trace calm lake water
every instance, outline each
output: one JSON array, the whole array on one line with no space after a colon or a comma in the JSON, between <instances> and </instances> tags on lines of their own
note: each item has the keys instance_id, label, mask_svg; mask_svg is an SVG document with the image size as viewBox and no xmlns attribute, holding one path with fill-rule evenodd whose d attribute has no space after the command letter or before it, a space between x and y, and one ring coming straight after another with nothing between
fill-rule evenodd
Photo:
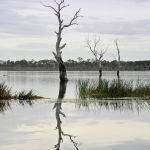
<instances>
[{"instance_id":1,"label":"calm lake water","mask_svg":"<svg viewBox=\"0 0 150 150\"><path fill-rule=\"evenodd\" d=\"M145 100L138 101L132 100L123 101L115 100L106 101L102 100L92 101L79 101L77 93L77 84L78 80L89 80L93 82L98 80L98 72L68 72L69 81L66 85L62 85L66 90L59 91L60 86L58 76L58 72L10 72L2 71L0 74L0 82L4 82L11 87L14 93L23 90L28 90L32 89L36 94L49 98L45 100L27 101L16 101L8 102L0 101L0 150L54 150L52 149L61 150L149 150L150 144L150 102ZM150 72L121 72L121 78L128 80L136 80L140 79L146 83L150 83ZM104 76L103 78L112 80L116 78L115 72L104 72Z\"/></svg>"}]
</instances>

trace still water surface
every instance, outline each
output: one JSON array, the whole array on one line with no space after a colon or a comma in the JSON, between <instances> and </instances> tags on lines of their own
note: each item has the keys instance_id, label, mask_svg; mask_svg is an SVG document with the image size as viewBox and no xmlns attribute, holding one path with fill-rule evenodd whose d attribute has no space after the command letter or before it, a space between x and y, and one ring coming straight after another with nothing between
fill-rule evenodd
<instances>
[{"instance_id":1,"label":"still water surface","mask_svg":"<svg viewBox=\"0 0 150 150\"><path fill-rule=\"evenodd\" d=\"M69 72L68 74L69 82L65 85L59 85L58 72L0 72L0 82L4 82L13 89L14 92L24 90L34 89L35 93L50 99L44 100L39 100L31 102L30 101L24 102L13 101L9 103L0 102L0 150L24 150L28 149L33 150L54 150L52 149L61 150L149 150L150 144L150 101L116 101L103 101L99 100L95 102L91 101L88 102L84 101L81 102L78 98L76 90L78 80L84 80L88 79L94 81L98 80L98 72ZM121 79L134 80L140 79L145 82L150 82L150 72L121 72ZM115 78L115 72L104 72L104 78L111 80ZM62 86L64 90L60 91L58 86Z\"/></svg>"}]
</instances>

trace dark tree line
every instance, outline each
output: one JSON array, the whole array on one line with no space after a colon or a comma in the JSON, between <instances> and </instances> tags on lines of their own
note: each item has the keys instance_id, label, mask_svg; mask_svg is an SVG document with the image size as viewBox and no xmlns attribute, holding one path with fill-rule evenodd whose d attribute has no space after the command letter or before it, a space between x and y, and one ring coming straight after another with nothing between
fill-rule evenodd
<instances>
[{"instance_id":1,"label":"dark tree line","mask_svg":"<svg viewBox=\"0 0 150 150\"><path fill-rule=\"evenodd\" d=\"M22 70L29 71L56 71L58 67L58 63L54 60L47 60L33 61L35 60L27 61L28 60L13 61L7 60L9 61L5 61L1 62L0 66L0 70L9 70L24 71ZM97 71L97 63L95 60L91 59L83 60L85 59L79 58L77 59L79 60L72 60L70 59L64 62L65 66L66 66L67 70L72 71L86 71L90 70ZM150 60L146 60L148 61L121 61L120 64L120 69L121 71L126 70L139 70L143 71L146 70L150 70ZM117 71L118 67L118 64L116 60L112 61L107 61L103 60L102 62L103 70L106 71Z\"/></svg>"}]
</instances>

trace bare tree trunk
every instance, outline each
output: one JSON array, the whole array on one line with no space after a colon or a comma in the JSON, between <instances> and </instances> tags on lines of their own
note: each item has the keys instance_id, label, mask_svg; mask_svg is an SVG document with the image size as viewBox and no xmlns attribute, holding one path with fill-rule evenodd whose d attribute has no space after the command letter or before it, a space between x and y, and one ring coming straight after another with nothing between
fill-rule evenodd
<instances>
[{"instance_id":1,"label":"bare tree trunk","mask_svg":"<svg viewBox=\"0 0 150 150\"><path fill-rule=\"evenodd\" d=\"M76 21L79 17L82 17L78 14L80 14L81 9L77 10L74 15L67 24L64 24L64 21L62 15L62 10L67 7L70 6L65 4L65 0L58 0L60 1L55 0L54 1L56 5L56 7L54 7L50 5L46 5L42 4L46 7L51 8L49 9L53 10L54 14L56 17L58 21L58 31L55 31L56 36L57 35L55 52L53 52L55 58L58 63L59 67L59 71L60 75L59 74L60 80L61 81L65 81L69 80L67 78L66 68L64 63L62 59L62 50L65 48L66 44L67 43L62 44L61 41L62 43L62 34L64 29L74 25L78 25Z\"/></svg>"},{"instance_id":2,"label":"bare tree trunk","mask_svg":"<svg viewBox=\"0 0 150 150\"><path fill-rule=\"evenodd\" d=\"M58 62L59 66L59 75L60 81L68 81L67 76L66 68L64 63L62 59L60 57L60 61Z\"/></svg>"},{"instance_id":3,"label":"bare tree trunk","mask_svg":"<svg viewBox=\"0 0 150 150\"><path fill-rule=\"evenodd\" d=\"M68 81L67 76L66 68L64 64L65 63L60 63L59 66L59 75L60 81Z\"/></svg>"},{"instance_id":4,"label":"bare tree trunk","mask_svg":"<svg viewBox=\"0 0 150 150\"><path fill-rule=\"evenodd\" d=\"M117 77L119 80L120 76L120 72L118 68L117 73Z\"/></svg>"},{"instance_id":5,"label":"bare tree trunk","mask_svg":"<svg viewBox=\"0 0 150 150\"><path fill-rule=\"evenodd\" d=\"M102 75L102 65L100 61L98 65L99 65L99 76L101 79Z\"/></svg>"},{"instance_id":6,"label":"bare tree trunk","mask_svg":"<svg viewBox=\"0 0 150 150\"><path fill-rule=\"evenodd\" d=\"M64 63L60 55L59 57L53 52L54 55L59 67L59 75L60 81L64 82L62 81L68 81L67 76L66 68Z\"/></svg>"},{"instance_id":7,"label":"bare tree trunk","mask_svg":"<svg viewBox=\"0 0 150 150\"><path fill-rule=\"evenodd\" d=\"M118 45L118 41L116 39L115 42L117 50L118 58L118 62L117 66L118 64L117 69L117 76L119 80L120 78L120 50Z\"/></svg>"}]
</instances>

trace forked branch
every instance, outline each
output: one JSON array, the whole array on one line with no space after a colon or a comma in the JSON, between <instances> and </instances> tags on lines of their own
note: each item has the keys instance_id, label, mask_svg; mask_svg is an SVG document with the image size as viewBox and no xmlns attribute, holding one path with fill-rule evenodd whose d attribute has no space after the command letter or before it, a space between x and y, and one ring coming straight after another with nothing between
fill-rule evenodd
<instances>
[{"instance_id":1,"label":"forked branch","mask_svg":"<svg viewBox=\"0 0 150 150\"><path fill-rule=\"evenodd\" d=\"M64 25L63 24L63 29L73 25L78 25L78 23L74 21L78 20L76 19L83 16L80 15L81 9L80 7L80 9L76 11L74 16L72 18L68 24Z\"/></svg>"},{"instance_id":2,"label":"forked branch","mask_svg":"<svg viewBox=\"0 0 150 150\"><path fill-rule=\"evenodd\" d=\"M74 15L70 20L68 24L67 22L65 25L64 20L62 16L62 10L67 7L70 6L65 4L65 0L54 0L54 1L56 5L56 7L54 7L50 5L46 5L42 3L42 5L49 8L54 11L54 15L57 17L58 23L58 31L55 31L56 36L57 34L56 49L56 54L54 51L53 53L56 59L57 57L61 58L62 51L61 51L64 47L65 49L66 44L67 43L61 44L62 38L62 33L64 29L74 25L78 25L79 24L75 21L80 17L81 17L80 13L81 9L77 10Z\"/></svg>"},{"instance_id":3,"label":"forked branch","mask_svg":"<svg viewBox=\"0 0 150 150\"><path fill-rule=\"evenodd\" d=\"M89 49L94 56L97 62L98 61L102 61L102 59L107 50L105 49L104 51L101 47L100 49L100 45L99 47L101 41L99 36L97 39L96 36L93 42L93 43L92 45L89 39L86 41L87 48L89 48Z\"/></svg>"}]
</instances>

